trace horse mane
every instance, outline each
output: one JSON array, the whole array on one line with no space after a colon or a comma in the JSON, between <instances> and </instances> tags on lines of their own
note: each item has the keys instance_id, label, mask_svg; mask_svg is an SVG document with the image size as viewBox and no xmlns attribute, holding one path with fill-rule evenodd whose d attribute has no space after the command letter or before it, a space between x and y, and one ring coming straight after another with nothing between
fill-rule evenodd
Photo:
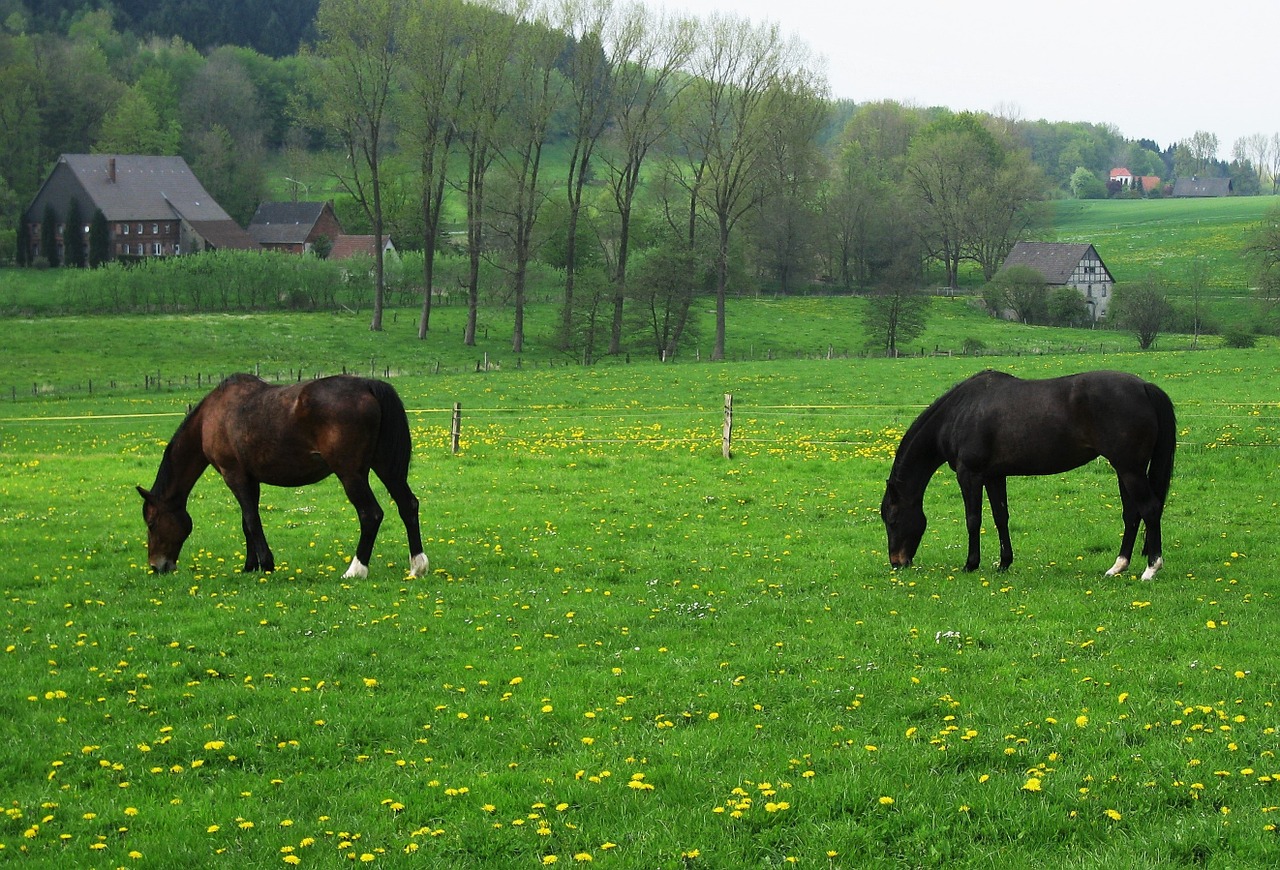
<instances>
[{"instance_id":1,"label":"horse mane","mask_svg":"<svg viewBox=\"0 0 1280 870\"><path fill-rule=\"evenodd\" d=\"M956 384L937 398L918 415L905 432L896 452L889 479L898 481L900 464L916 450L916 442L935 426L938 415L966 393L966 388L980 379L988 379L992 377L1011 377L1008 375L991 369L987 369L976 373Z\"/></svg>"}]
</instances>

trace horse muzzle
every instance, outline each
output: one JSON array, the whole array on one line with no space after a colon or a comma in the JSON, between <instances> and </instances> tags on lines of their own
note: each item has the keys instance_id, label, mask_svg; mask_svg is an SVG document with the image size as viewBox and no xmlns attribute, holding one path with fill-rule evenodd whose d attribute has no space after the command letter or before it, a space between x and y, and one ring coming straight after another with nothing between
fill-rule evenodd
<instances>
[{"instance_id":1,"label":"horse muzzle","mask_svg":"<svg viewBox=\"0 0 1280 870\"><path fill-rule=\"evenodd\" d=\"M176 560L161 557L152 561L150 565L153 572L157 574L166 574L174 572L177 568L177 564Z\"/></svg>"}]
</instances>

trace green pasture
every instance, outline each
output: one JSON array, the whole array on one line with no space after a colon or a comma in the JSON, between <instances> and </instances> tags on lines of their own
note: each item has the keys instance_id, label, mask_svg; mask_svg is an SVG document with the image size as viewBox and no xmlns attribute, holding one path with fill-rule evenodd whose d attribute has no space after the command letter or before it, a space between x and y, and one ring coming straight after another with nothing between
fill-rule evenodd
<instances>
[{"instance_id":1,"label":"green pasture","mask_svg":"<svg viewBox=\"0 0 1280 870\"><path fill-rule=\"evenodd\" d=\"M1118 282L1142 280L1152 272L1166 279L1175 298L1187 295L1186 282L1192 263L1198 260L1207 264L1205 299L1224 312L1234 310L1233 300L1249 297L1254 281L1254 264L1243 254L1263 219L1280 209L1280 196L1092 201L1063 200L1052 203L1051 240L1093 244Z\"/></svg>"},{"instance_id":2,"label":"green pasture","mask_svg":"<svg viewBox=\"0 0 1280 870\"><path fill-rule=\"evenodd\" d=\"M1273 349L1135 352L1019 353L998 357L825 358L840 322L736 364L527 365L432 372L433 352L391 330L372 339L359 323L311 316L248 318L233 338L212 318L94 319L7 324L6 376L33 364L53 390L0 401L0 860L31 867L305 866L954 867L1265 867L1275 860L1280 809L1280 664L1275 648L1278 388ZM152 390L124 382L131 371L220 372L262 364L362 363L376 345L410 411L430 576L409 580L404 533L392 511L383 525L368 580L342 581L357 524L336 483L264 492L264 520L279 566L271 575L243 575L239 516L225 487L209 472L192 495L195 528L175 575L150 575L136 485L150 485L165 441L208 385L177 377ZM1164 386L1179 409L1179 456L1165 521L1165 570L1152 582L1103 576L1119 543L1116 479L1102 462L1062 475L1010 482L1014 567L965 574L961 505L953 479L940 471L927 496L930 527L912 570L890 572L877 505L897 440L920 408L955 381L988 364L1031 378L1106 366L1135 372ZM724 394L734 395L733 458L721 457ZM461 452L449 450L452 403L463 406ZM121 382L91 393L68 386L89 373Z\"/></svg>"},{"instance_id":3,"label":"green pasture","mask_svg":"<svg viewBox=\"0 0 1280 870\"><path fill-rule=\"evenodd\" d=\"M97 396L176 390L192 394L236 370L252 371L276 381L343 372L392 377L426 377L472 373L577 368L581 360L554 347L550 339L558 323L558 306L543 302L526 309L526 350L518 356L511 351L512 315L509 308L481 308L475 346L461 343L466 312L462 305L435 306L428 338L418 340L416 308L389 307L381 333L370 332L368 314L355 312L183 314L6 318L6 346L0 372L0 403L70 401ZM860 321L865 300L853 296L731 299L727 319L727 356L732 362L851 358L874 354ZM902 351L914 355L960 355L973 346L981 348L971 361L978 365L985 356L1123 353L1137 349L1137 341L1129 332L1025 326L991 319L971 297L934 298L926 332ZM678 366L703 364L711 354L715 317L709 304L695 312L695 325L678 358ZM595 366L604 369L650 363L655 354L637 344L620 356L603 358ZM1169 333L1156 346L1170 350L1192 347L1192 337ZM1201 336L1198 347L1218 346L1218 336Z\"/></svg>"}]
</instances>

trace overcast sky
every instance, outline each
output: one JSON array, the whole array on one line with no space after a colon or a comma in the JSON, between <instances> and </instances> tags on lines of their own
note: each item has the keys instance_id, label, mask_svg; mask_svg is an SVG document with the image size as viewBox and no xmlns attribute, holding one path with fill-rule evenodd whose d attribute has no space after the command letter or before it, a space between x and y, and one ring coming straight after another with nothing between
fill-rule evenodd
<instances>
[{"instance_id":1,"label":"overcast sky","mask_svg":"<svg viewBox=\"0 0 1280 870\"><path fill-rule=\"evenodd\" d=\"M1163 148L1203 129L1219 137L1220 157L1228 160L1234 140L1253 133L1280 133L1280 69L1273 48L1280 25L1280 3L1275 0L1227 0L1193 5L1131 0L1073 0L1069 3L1019 0L643 0L650 5L702 17L716 11L779 24L784 36L796 36L824 61L832 96L861 103L889 98L907 104L989 112L1014 107L1014 116L1026 120L1074 121L1112 124L1128 139L1152 138Z\"/></svg>"}]
</instances>

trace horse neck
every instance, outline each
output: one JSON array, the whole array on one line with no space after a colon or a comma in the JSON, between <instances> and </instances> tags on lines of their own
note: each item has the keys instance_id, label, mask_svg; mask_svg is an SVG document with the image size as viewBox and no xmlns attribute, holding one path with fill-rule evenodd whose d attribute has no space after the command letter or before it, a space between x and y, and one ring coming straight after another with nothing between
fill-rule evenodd
<instances>
[{"instance_id":1,"label":"horse neck","mask_svg":"<svg viewBox=\"0 0 1280 870\"><path fill-rule=\"evenodd\" d=\"M166 447L151 492L156 499L163 501L175 501L180 504L185 504L190 493L199 478L210 464L203 451L202 440L201 409L198 405L184 420Z\"/></svg>"},{"instance_id":2,"label":"horse neck","mask_svg":"<svg viewBox=\"0 0 1280 870\"><path fill-rule=\"evenodd\" d=\"M889 480L896 484L904 495L923 497L924 492L933 475L945 460L939 444L934 416L930 414L917 419L908 430L898 448L891 471Z\"/></svg>"}]
</instances>

